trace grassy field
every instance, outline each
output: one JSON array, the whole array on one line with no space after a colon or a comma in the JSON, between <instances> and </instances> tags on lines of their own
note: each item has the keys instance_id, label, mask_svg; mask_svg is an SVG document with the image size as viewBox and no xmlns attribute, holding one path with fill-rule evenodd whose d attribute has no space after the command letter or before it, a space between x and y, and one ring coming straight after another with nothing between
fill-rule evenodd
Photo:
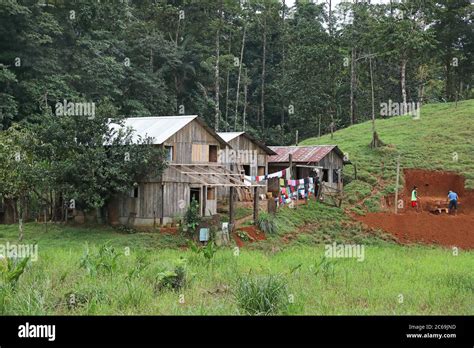
<instances>
[{"instance_id":1,"label":"grassy field","mask_svg":"<svg viewBox=\"0 0 474 348\"><path fill-rule=\"evenodd\" d=\"M458 102L457 108L455 103L435 104L429 104L422 107L419 120L414 119L408 115L376 120L376 129L381 140L388 145L372 151L369 146L372 136L372 125L370 121L337 131L331 140L330 135L303 140L300 145L337 144L343 152L347 153L350 159L357 167L358 179L351 182L345 188L350 204L369 195L373 186L379 186L380 194L394 193L396 170L396 159L399 154L401 168L418 168L432 170L454 171L466 176L466 187L474 189L474 100ZM373 197L365 202L367 210L376 212L378 197ZM353 176L351 166L346 166L345 171L347 175Z\"/></svg>"},{"instance_id":2,"label":"grassy field","mask_svg":"<svg viewBox=\"0 0 474 348\"><path fill-rule=\"evenodd\" d=\"M184 236L145 232L128 233L103 226L75 226L26 224L24 244L38 244L38 261L30 261L16 282L14 264L0 258L0 313L4 315L32 314L99 315L142 314L190 315L288 314L292 315L409 314L447 314L474 315L474 251L461 251L457 254L448 248L398 244L394 237L364 227L345 214L345 209L368 197L364 202L366 211L378 210L379 196L394 191L395 158L400 153L402 167L453 170L465 175L468 187L474 187L474 100L453 104L426 105L418 121L406 116L377 121L377 129L382 140L389 145L377 150L370 150L371 124L365 123L336 132L333 139L327 136L305 140L304 144L337 143L357 166L359 180L352 180L346 187L347 199L342 209L311 202L296 209L282 208L272 221L277 229L265 239L238 249L233 245L215 250L211 248L197 249L190 245ZM333 243L364 246L363 262L355 258L325 258L325 245ZM0 246L17 242L18 226L0 225ZM243 208L237 211L240 217L248 215L249 209ZM455 151L458 160L452 160Z\"/></svg>"},{"instance_id":3,"label":"grassy field","mask_svg":"<svg viewBox=\"0 0 474 348\"><path fill-rule=\"evenodd\" d=\"M359 225L349 223L346 218L339 219L342 210L316 204L298 208L296 215L283 209L276 222L286 227L268 240L237 251L234 247L218 249L210 260L186 247L184 237L168 236L153 232L126 234L102 227L89 228L50 226L47 233L43 225L27 224L25 244L37 243L39 257L37 262L30 262L15 287L4 287L0 294L0 312L5 315L80 314L108 315L117 314L193 314L237 315L250 313L239 299L239 291L251 282L261 285L270 279L279 280L278 305L270 314L310 315L369 314L474 314L474 297L473 252L461 252L456 257L450 249L398 245L381 236L361 231ZM364 245L364 259L361 263L354 258L324 258L324 243L359 243ZM316 213L320 216L318 228L313 225L286 245L281 238L304 226ZM16 242L17 226L0 226L0 244ZM253 298L247 288L245 298ZM330 229L330 220L336 224ZM271 291L265 288L261 292Z\"/></svg>"}]
</instances>

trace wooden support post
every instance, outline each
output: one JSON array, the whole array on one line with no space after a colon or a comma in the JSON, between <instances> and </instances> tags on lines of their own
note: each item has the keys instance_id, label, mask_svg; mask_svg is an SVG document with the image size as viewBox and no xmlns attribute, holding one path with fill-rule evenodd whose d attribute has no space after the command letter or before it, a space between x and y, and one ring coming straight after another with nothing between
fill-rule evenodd
<instances>
[{"instance_id":1,"label":"wooden support post","mask_svg":"<svg viewBox=\"0 0 474 348\"><path fill-rule=\"evenodd\" d=\"M160 226L163 226L164 224L164 184L162 184L161 187L161 207L160 222Z\"/></svg>"},{"instance_id":2,"label":"wooden support post","mask_svg":"<svg viewBox=\"0 0 474 348\"><path fill-rule=\"evenodd\" d=\"M295 175L293 173L293 167L292 154L289 154L289 160L290 174L290 178L288 179L292 180ZM298 204L298 186L296 186L296 201L295 208L297 208Z\"/></svg>"},{"instance_id":3,"label":"wooden support post","mask_svg":"<svg viewBox=\"0 0 474 348\"><path fill-rule=\"evenodd\" d=\"M400 154L397 158L397 167L396 178L395 195L395 214L399 213L398 212L398 195L399 179L400 161Z\"/></svg>"},{"instance_id":4,"label":"wooden support post","mask_svg":"<svg viewBox=\"0 0 474 348\"><path fill-rule=\"evenodd\" d=\"M293 163L292 160L292 154L289 154L289 162L290 174L290 178L288 179L291 179L292 175L293 168L292 170Z\"/></svg>"},{"instance_id":5,"label":"wooden support post","mask_svg":"<svg viewBox=\"0 0 474 348\"><path fill-rule=\"evenodd\" d=\"M231 186L230 188L229 201L229 233L231 233L234 229L234 197L235 187Z\"/></svg>"},{"instance_id":6,"label":"wooden support post","mask_svg":"<svg viewBox=\"0 0 474 348\"><path fill-rule=\"evenodd\" d=\"M258 187L254 187L254 193L253 212L253 216L254 224L257 224L258 215L259 211L259 202Z\"/></svg>"}]
</instances>

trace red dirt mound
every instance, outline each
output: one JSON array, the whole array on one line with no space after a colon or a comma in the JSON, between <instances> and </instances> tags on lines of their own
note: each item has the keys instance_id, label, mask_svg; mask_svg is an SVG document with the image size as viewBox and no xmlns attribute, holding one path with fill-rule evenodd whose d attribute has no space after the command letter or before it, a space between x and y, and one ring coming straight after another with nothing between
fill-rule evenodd
<instances>
[{"instance_id":1,"label":"red dirt mound","mask_svg":"<svg viewBox=\"0 0 474 348\"><path fill-rule=\"evenodd\" d=\"M446 246L455 246L466 249L474 249L474 191L465 189L465 178L458 174L450 172L419 170L421 169L404 169L405 187L400 196L404 201L404 208L400 209L397 215L385 212L375 213L370 213L365 216L359 216L355 218L371 227L379 228L396 236L403 243L409 243L418 242L432 244L438 244ZM436 215L430 213L433 207L440 205L445 205L448 190L456 191L460 197L460 203L457 216L444 214ZM416 213L410 206L410 197L413 186L417 186L421 202L420 213ZM386 208L393 210L393 196L386 197Z\"/></svg>"},{"instance_id":2,"label":"red dirt mound","mask_svg":"<svg viewBox=\"0 0 474 348\"><path fill-rule=\"evenodd\" d=\"M456 216L448 215L435 215L425 212L419 213L411 212L394 215L394 213L370 213L364 216L357 217L358 220L372 227L381 229L394 235L403 243L414 243L418 242L428 244L436 244L450 247L455 246L465 249L474 249L474 215L460 215Z\"/></svg>"},{"instance_id":3,"label":"red dirt mound","mask_svg":"<svg viewBox=\"0 0 474 348\"><path fill-rule=\"evenodd\" d=\"M463 196L465 192L464 183L465 185L465 178L461 175L451 172L435 171L431 171L416 169L404 169L405 187L405 194L409 195L414 185L418 187L417 191L420 196L439 196L446 197L449 190L455 191L461 196Z\"/></svg>"},{"instance_id":4,"label":"red dirt mound","mask_svg":"<svg viewBox=\"0 0 474 348\"><path fill-rule=\"evenodd\" d=\"M266 238L265 234L259 230L254 226L244 226L246 227L241 227L237 229L233 235L234 239L236 243L239 248L243 246L246 242L252 242L260 240L265 240ZM248 241L245 240L238 235L238 231L242 231L246 233L250 238Z\"/></svg>"}]
</instances>

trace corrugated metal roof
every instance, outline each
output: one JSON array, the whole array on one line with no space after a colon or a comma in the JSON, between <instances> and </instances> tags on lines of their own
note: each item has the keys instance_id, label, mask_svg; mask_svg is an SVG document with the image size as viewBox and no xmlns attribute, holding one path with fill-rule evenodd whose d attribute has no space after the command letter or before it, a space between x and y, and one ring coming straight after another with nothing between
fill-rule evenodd
<instances>
[{"instance_id":1,"label":"corrugated metal roof","mask_svg":"<svg viewBox=\"0 0 474 348\"><path fill-rule=\"evenodd\" d=\"M126 128L131 127L134 131L132 141L137 141L139 137L145 138L149 137L153 137L153 144L161 144L193 120L197 118L197 115L188 115L184 116L163 116L141 117L124 118L124 127ZM120 125L111 123L110 126L113 129L119 129Z\"/></svg>"},{"instance_id":2,"label":"corrugated metal roof","mask_svg":"<svg viewBox=\"0 0 474 348\"><path fill-rule=\"evenodd\" d=\"M292 161L295 162L305 163L312 162L318 162L322 159L335 148L340 152L336 145L318 145L316 146L270 146L270 149L276 152L278 155L269 156L268 161L269 163L288 162L289 158L289 154L292 154Z\"/></svg>"},{"instance_id":3,"label":"corrugated metal roof","mask_svg":"<svg viewBox=\"0 0 474 348\"><path fill-rule=\"evenodd\" d=\"M225 141L228 142L241 135L245 133L243 132L220 132L216 133Z\"/></svg>"},{"instance_id":4,"label":"corrugated metal roof","mask_svg":"<svg viewBox=\"0 0 474 348\"><path fill-rule=\"evenodd\" d=\"M262 142L251 136L247 133L245 132L219 132L218 135L227 142L229 142L238 137L242 135L259 146L260 147L269 155L275 155L275 152L273 151L267 146Z\"/></svg>"}]
</instances>

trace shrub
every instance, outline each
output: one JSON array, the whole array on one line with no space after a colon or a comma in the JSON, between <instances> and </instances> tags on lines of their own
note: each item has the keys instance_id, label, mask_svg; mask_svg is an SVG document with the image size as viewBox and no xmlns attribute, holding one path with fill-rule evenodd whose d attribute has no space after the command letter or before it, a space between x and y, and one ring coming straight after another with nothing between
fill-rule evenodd
<instances>
[{"instance_id":1,"label":"shrub","mask_svg":"<svg viewBox=\"0 0 474 348\"><path fill-rule=\"evenodd\" d=\"M287 299L287 291L285 281L278 276L252 277L249 275L238 278L234 294L239 308L249 315L267 315L278 314L286 309Z\"/></svg>"},{"instance_id":2,"label":"shrub","mask_svg":"<svg viewBox=\"0 0 474 348\"><path fill-rule=\"evenodd\" d=\"M15 258L6 258L2 256L0 259L0 314L5 313L5 309L8 295L15 291L17 283L20 277L24 272L29 261L29 257L21 259Z\"/></svg>"},{"instance_id":3,"label":"shrub","mask_svg":"<svg viewBox=\"0 0 474 348\"><path fill-rule=\"evenodd\" d=\"M261 231L262 231L267 234L277 234L278 230L273 216L267 213L263 213L261 214L260 214L257 220L257 225Z\"/></svg>"},{"instance_id":4,"label":"shrub","mask_svg":"<svg viewBox=\"0 0 474 348\"><path fill-rule=\"evenodd\" d=\"M189 234L193 234L196 230L201 220L201 217L199 213L199 203L194 199L193 199L190 204L184 216L184 227Z\"/></svg>"},{"instance_id":5,"label":"shrub","mask_svg":"<svg viewBox=\"0 0 474 348\"><path fill-rule=\"evenodd\" d=\"M9 286L13 288L15 287L20 277L24 272L26 267L29 260L29 257L24 258L20 259L14 258L16 259L3 257L0 260L0 288L4 287Z\"/></svg>"},{"instance_id":6,"label":"shrub","mask_svg":"<svg viewBox=\"0 0 474 348\"><path fill-rule=\"evenodd\" d=\"M177 264L172 271L167 270L159 273L157 277L157 281L155 286L155 290L159 291L163 289L167 289L178 290L185 286L187 282L187 278L186 259L179 259Z\"/></svg>"},{"instance_id":7,"label":"shrub","mask_svg":"<svg viewBox=\"0 0 474 348\"><path fill-rule=\"evenodd\" d=\"M217 247L213 241L209 241L205 246L200 246L195 243L196 242L190 241L189 240L188 245L189 247L192 252L197 255L203 255L204 259L209 263L211 262L217 251Z\"/></svg>"},{"instance_id":8,"label":"shrub","mask_svg":"<svg viewBox=\"0 0 474 348\"><path fill-rule=\"evenodd\" d=\"M88 247L86 247L84 254L81 259L80 263L80 267L86 269L89 275L94 276L99 273L107 273L111 276L116 270L118 265L117 260L120 255L116 252L115 248L105 243L99 247L98 252L91 254Z\"/></svg>"},{"instance_id":9,"label":"shrub","mask_svg":"<svg viewBox=\"0 0 474 348\"><path fill-rule=\"evenodd\" d=\"M316 263L316 269L314 273L317 276L322 276L326 282L331 278L335 278L335 261L333 260L328 259L327 257L323 256L320 261Z\"/></svg>"}]
</instances>

